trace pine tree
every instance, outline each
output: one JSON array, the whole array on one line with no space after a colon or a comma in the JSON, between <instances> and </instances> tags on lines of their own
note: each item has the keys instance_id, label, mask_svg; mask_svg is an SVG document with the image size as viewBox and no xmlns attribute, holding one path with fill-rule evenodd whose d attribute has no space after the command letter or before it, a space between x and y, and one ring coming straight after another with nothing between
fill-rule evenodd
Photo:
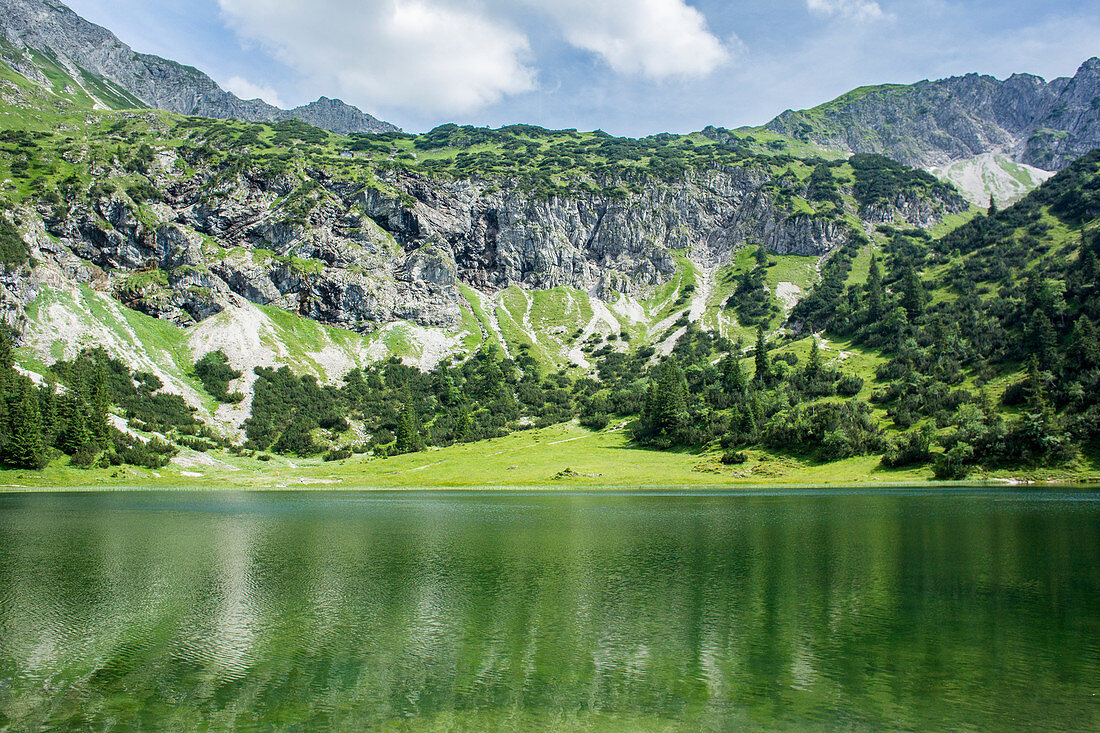
<instances>
[{"instance_id":1,"label":"pine tree","mask_svg":"<svg viewBox=\"0 0 1100 733\"><path fill-rule=\"evenodd\" d=\"M39 388L38 395L44 444L48 447L55 445L58 434L58 424L57 403L56 384L51 377L47 384Z\"/></svg>"},{"instance_id":2,"label":"pine tree","mask_svg":"<svg viewBox=\"0 0 1100 733\"><path fill-rule=\"evenodd\" d=\"M400 417L395 433L395 451L400 454L422 451L419 422L414 407L411 403L411 399L406 394L406 405Z\"/></svg>"},{"instance_id":3,"label":"pine tree","mask_svg":"<svg viewBox=\"0 0 1100 733\"><path fill-rule=\"evenodd\" d=\"M673 436L679 429L683 420L686 416L686 384L681 370L677 362L673 359L662 365L657 384L657 408L655 418L658 433Z\"/></svg>"},{"instance_id":4,"label":"pine tree","mask_svg":"<svg viewBox=\"0 0 1100 733\"><path fill-rule=\"evenodd\" d=\"M734 397L740 396L746 387L745 377L740 358L733 354L729 354L721 361L720 366L722 377L723 388L727 395Z\"/></svg>"},{"instance_id":5,"label":"pine tree","mask_svg":"<svg viewBox=\"0 0 1100 733\"><path fill-rule=\"evenodd\" d=\"M454 421L455 423L454 433L456 441L462 442L470 439L470 435L473 421L468 405L464 401L458 408Z\"/></svg>"},{"instance_id":6,"label":"pine tree","mask_svg":"<svg viewBox=\"0 0 1100 733\"><path fill-rule=\"evenodd\" d=\"M11 437L4 451L4 461L10 465L22 468L38 470L46 466L48 454L43 439L39 402L36 390L25 380L20 388L21 394L11 407L10 413Z\"/></svg>"},{"instance_id":7,"label":"pine tree","mask_svg":"<svg viewBox=\"0 0 1100 733\"><path fill-rule=\"evenodd\" d=\"M767 352L767 347L764 329L762 325L757 328L757 336L755 350L755 364L756 370L754 376L754 380L761 384L765 384L770 377L771 369Z\"/></svg>"},{"instance_id":8,"label":"pine tree","mask_svg":"<svg viewBox=\"0 0 1100 733\"><path fill-rule=\"evenodd\" d=\"M1045 364L1050 364L1054 356L1054 350L1057 339L1052 322L1043 310L1035 310L1029 320L1026 331L1026 342L1029 350Z\"/></svg>"},{"instance_id":9,"label":"pine tree","mask_svg":"<svg viewBox=\"0 0 1100 733\"><path fill-rule=\"evenodd\" d=\"M504 375L497 357L498 351L495 346L491 345L480 355L481 360L478 369L478 374L480 382L479 396L487 400L491 399L498 394L500 385L504 380Z\"/></svg>"},{"instance_id":10,"label":"pine tree","mask_svg":"<svg viewBox=\"0 0 1100 733\"><path fill-rule=\"evenodd\" d=\"M820 348L816 336L811 335L811 345L806 373L811 379L815 379L820 374L821 368Z\"/></svg>"},{"instance_id":11,"label":"pine tree","mask_svg":"<svg viewBox=\"0 0 1100 733\"><path fill-rule=\"evenodd\" d=\"M993 195L991 194L989 199L989 203L988 207L987 214L990 217L996 216L998 212L998 209Z\"/></svg>"},{"instance_id":12,"label":"pine tree","mask_svg":"<svg viewBox=\"0 0 1100 733\"><path fill-rule=\"evenodd\" d=\"M900 287L900 304L905 310L911 322L923 313L924 307L927 300L927 293L917 271L910 267L906 271L901 280Z\"/></svg>"},{"instance_id":13,"label":"pine tree","mask_svg":"<svg viewBox=\"0 0 1100 733\"><path fill-rule=\"evenodd\" d=\"M89 431L87 417L88 407L79 391L74 389L61 404L61 412L64 419L64 428L59 436L58 447L68 455L74 455L86 450L91 442L91 435Z\"/></svg>"},{"instance_id":14,"label":"pine tree","mask_svg":"<svg viewBox=\"0 0 1100 733\"><path fill-rule=\"evenodd\" d=\"M1071 334L1069 352L1073 366L1079 370L1087 370L1100 366L1100 342L1098 342L1096 327L1086 315L1081 315L1076 322Z\"/></svg>"},{"instance_id":15,"label":"pine tree","mask_svg":"<svg viewBox=\"0 0 1100 733\"><path fill-rule=\"evenodd\" d=\"M883 317L885 310L885 295L881 271L876 257L872 255L867 283L868 307L868 322L876 325Z\"/></svg>"},{"instance_id":16,"label":"pine tree","mask_svg":"<svg viewBox=\"0 0 1100 733\"><path fill-rule=\"evenodd\" d=\"M1028 360L1027 374L1024 383L1024 392L1029 410L1036 412L1042 411L1047 404L1045 385L1042 376L1038 354L1033 353Z\"/></svg>"},{"instance_id":17,"label":"pine tree","mask_svg":"<svg viewBox=\"0 0 1100 733\"><path fill-rule=\"evenodd\" d=\"M759 245L756 251L755 260L757 267L766 268L768 263L768 258L764 245Z\"/></svg>"},{"instance_id":18,"label":"pine tree","mask_svg":"<svg viewBox=\"0 0 1100 733\"><path fill-rule=\"evenodd\" d=\"M108 420L108 413L109 397L107 381L107 369L105 361L106 355L101 353L96 355L92 373L92 377L88 395L89 413L88 428L92 439L97 447L103 449L107 447L107 438L109 433Z\"/></svg>"}]
</instances>

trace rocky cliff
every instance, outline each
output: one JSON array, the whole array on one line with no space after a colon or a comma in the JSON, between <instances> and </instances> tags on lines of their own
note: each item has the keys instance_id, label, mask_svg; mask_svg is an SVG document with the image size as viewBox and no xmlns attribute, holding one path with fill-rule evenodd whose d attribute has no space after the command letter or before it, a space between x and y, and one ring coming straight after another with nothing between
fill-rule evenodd
<instances>
[{"instance_id":1,"label":"rocky cliff","mask_svg":"<svg viewBox=\"0 0 1100 733\"><path fill-rule=\"evenodd\" d=\"M93 187L87 196L61 204L40 201L32 211L43 221L31 255L55 264L77 281L107 281L119 299L134 308L185 325L217 314L231 297L278 306L324 323L369 333L397 319L446 328L456 328L462 317L463 285L491 294L515 284L532 291L567 286L609 301L620 295L644 295L676 273L678 252L706 271L731 259L735 250L751 241L780 254L824 255L848 241L865 223L900 220L923 227L968 207L959 196L900 193L892 200L860 208L851 200L823 214L793 206L790 196L807 196L806 184L787 174L780 189L770 167L759 163L692 169L673 181L644 176L629 181L609 179L570 195L548 195L524 189L516 180L496 177L433 177L408 168L390 167L367 179L338 176L324 169L307 167L277 174L239 165L212 164L189 152L161 150L139 187L117 161L90 170L93 179L121 184Z\"/></svg>"},{"instance_id":2,"label":"rocky cliff","mask_svg":"<svg viewBox=\"0 0 1100 733\"><path fill-rule=\"evenodd\" d=\"M106 29L87 21L56 0L0 0L0 57L23 75L47 86L58 84L58 71L70 81L65 85L79 87L104 108L127 108L141 105L183 114L215 118L273 122L289 119L299 119L319 127L344 134L393 132L397 128L338 100L323 97L311 104L291 110L282 110L258 100L242 100L221 88L209 77L197 69L152 55L136 53Z\"/></svg>"},{"instance_id":3,"label":"rocky cliff","mask_svg":"<svg viewBox=\"0 0 1100 733\"><path fill-rule=\"evenodd\" d=\"M1059 170L1095 147L1100 147L1100 58L1086 60L1073 78L1060 78L1048 82L1037 76L1019 73L1005 80L974 74L906 85L886 85L858 89L813 110L785 112L766 126L771 131L852 153L880 153L911 166L923 168L939 167L987 153L1003 153L1019 162L1047 170Z\"/></svg>"}]
</instances>

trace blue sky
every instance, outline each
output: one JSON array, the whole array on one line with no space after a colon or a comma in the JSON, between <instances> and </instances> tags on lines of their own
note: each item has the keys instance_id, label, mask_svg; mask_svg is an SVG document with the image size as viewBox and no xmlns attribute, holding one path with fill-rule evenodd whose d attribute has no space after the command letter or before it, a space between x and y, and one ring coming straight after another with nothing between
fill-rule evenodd
<instances>
[{"instance_id":1,"label":"blue sky","mask_svg":"<svg viewBox=\"0 0 1100 733\"><path fill-rule=\"evenodd\" d=\"M1093 0L999 0L775 0L768 2L701 0L153 0L67 0L76 13L107 27L138 51L153 53L198 67L239 96L260 96L280 106L297 106L323 95L342 99L410 131L422 131L444 122L497 126L521 121L553 128L603 129L614 134L635 136L697 130L708 124L730 127L763 123L785 109L811 107L863 84L916 81L972 72L1004 77L1021 71L1049 78L1072 74L1083 60L1100 54L1100 15Z\"/></svg>"}]
</instances>

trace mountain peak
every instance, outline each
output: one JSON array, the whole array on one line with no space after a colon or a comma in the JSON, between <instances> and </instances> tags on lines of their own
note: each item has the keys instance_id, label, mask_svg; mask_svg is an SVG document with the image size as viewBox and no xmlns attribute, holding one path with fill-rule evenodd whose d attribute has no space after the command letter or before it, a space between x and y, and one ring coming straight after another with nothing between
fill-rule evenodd
<instances>
[{"instance_id":1,"label":"mountain peak","mask_svg":"<svg viewBox=\"0 0 1100 733\"><path fill-rule=\"evenodd\" d=\"M342 102L322 97L315 103L292 110L282 110L258 99L244 100L224 90L207 75L198 69L153 55L137 53L108 30L86 20L58 0L0 0L0 39L6 42L0 49L0 59L28 78L45 86L53 86L49 74L67 76L93 99L96 106L111 108L146 106L181 114L259 122L299 119L337 133L398 131L397 127Z\"/></svg>"},{"instance_id":2,"label":"mountain peak","mask_svg":"<svg viewBox=\"0 0 1100 733\"><path fill-rule=\"evenodd\" d=\"M1100 144L1100 112L1092 102L1100 96L1100 57L1086 60L1073 78L1061 78L1048 82L1033 74L1016 74L1003 81L992 76L973 73L938 80L891 87L889 94L878 93L876 87L866 94L849 93L809 111L785 112L765 126L771 131L830 148L853 153L879 153L918 168L941 167L989 153L1004 154L1015 160L1047 171L1058 170Z\"/></svg>"}]
</instances>

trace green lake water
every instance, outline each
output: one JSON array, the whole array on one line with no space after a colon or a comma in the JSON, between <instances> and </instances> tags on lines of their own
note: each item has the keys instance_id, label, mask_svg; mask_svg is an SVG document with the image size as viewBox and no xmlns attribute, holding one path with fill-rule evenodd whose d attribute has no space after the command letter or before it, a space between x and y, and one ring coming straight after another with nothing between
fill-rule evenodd
<instances>
[{"instance_id":1,"label":"green lake water","mask_svg":"<svg viewBox=\"0 0 1100 733\"><path fill-rule=\"evenodd\" d=\"M1100 730L1100 492L1093 490L900 490L762 491L724 494L378 493L177 493L29 494L0 496L0 730L623 730Z\"/></svg>"}]
</instances>

